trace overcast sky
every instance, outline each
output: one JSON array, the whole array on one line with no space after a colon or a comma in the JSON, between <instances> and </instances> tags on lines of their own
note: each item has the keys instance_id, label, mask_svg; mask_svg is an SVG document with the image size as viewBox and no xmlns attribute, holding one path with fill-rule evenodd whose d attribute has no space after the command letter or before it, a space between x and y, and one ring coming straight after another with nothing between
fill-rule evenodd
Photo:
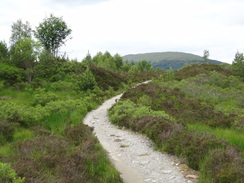
<instances>
[{"instance_id":1,"label":"overcast sky","mask_svg":"<svg viewBox=\"0 0 244 183\"><path fill-rule=\"evenodd\" d=\"M151 52L156 52L175 51L191 53L202 56L205 49L209 50L211 59L215 59L229 63L232 63L234 56L237 51L244 52L244 0L20 0L0 0L0 40L5 40L8 44L11 33L11 25L20 18L23 22L27 21L31 24L33 29L41 22L52 13L56 16L60 17L62 16L64 20L72 30L72 35L73 39L68 41L61 49L67 52L70 58L81 60L85 57L88 52L93 56L99 51L103 52L108 51L113 55L118 52L121 55Z\"/></svg>"}]
</instances>

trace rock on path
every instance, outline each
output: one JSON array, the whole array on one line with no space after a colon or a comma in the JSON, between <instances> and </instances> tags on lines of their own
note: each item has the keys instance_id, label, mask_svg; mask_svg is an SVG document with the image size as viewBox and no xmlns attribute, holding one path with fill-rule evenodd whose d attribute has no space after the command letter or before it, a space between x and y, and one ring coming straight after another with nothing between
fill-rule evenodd
<instances>
[{"instance_id":1,"label":"rock on path","mask_svg":"<svg viewBox=\"0 0 244 183\"><path fill-rule=\"evenodd\" d=\"M123 130L115 126L110 123L108 118L107 111L122 95L122 94L108 100L102 104L99 108L88 113L84 120L84 124L94 127L94 132L103 147L108 153L111 160L114 164L117 169L121 174L121 176L125 183L191 183L191 180L185 179L180 169L176 164L174 158L166 154L161 153L153 150L153 145L151 141L144 136L136 134L127 130Z\"/></svg>"}]
</instances>

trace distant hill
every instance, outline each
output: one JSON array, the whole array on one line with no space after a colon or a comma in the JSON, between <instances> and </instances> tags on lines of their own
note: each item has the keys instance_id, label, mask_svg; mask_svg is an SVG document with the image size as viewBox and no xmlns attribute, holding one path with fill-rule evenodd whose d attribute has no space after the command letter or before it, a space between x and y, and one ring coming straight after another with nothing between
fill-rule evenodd
<instances>
[{"instance_id":1,"label":"distant hill","mask_svg":"<svg viewBox=\"0 0 244 183\"><path fill-rule=\"evenodd\" d=\"M185 64L190 63L197 63L195 62L203 63L207 63L203 59L203 58L197 55L192 54L188 53L178 52L154 52L156 53L152 53L134 54L126 55L122 57L124 61L136 62L141 60L145 60L149 61L152 65L153 67L168 70L166 69L170 69L171 66L173 68L171 69L177 70L183 67ZM207 62L216 64L221 64L222 62L215 60L211 60L211 59L207 61Z\"/></svg>"}]
</instances>

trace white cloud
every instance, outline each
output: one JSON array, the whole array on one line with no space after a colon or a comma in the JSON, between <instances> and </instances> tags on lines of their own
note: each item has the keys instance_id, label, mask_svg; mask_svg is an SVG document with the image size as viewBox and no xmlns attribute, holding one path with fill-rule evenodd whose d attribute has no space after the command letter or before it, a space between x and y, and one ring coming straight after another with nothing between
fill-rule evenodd
<instances>
[{"instance_id":1,"label":"white cloud","mask_svg":"<svg viewBox=\"0 0 244 183\"><path fill-rule=\"evenodd\" d=\"M243 52L244 32L244 2L240 0L170 0L106 0L84 1L72 0L74 1L61 1L53 0L37 1L25 0L21 1L13 0L0 0L5 2L0 7L1 16L0 21L0 29L1 31L0 40L8 40L11 32L11 24L18 19L25 21L29 21L33 27L37 26L45 17L52 13L56 16L62 16L73 31L72 34L73 39L67 42L66 46L61 49L66 50L71 58L77 57L80 61L84 57L89 50L93 55L100 51L109 51L113 54L118 53L122 55L131 53L161 51L183 51L201 55L204 49L210 50L210 58L221 60L231 63L237 50Z\"/></svg>"}]
</instances>

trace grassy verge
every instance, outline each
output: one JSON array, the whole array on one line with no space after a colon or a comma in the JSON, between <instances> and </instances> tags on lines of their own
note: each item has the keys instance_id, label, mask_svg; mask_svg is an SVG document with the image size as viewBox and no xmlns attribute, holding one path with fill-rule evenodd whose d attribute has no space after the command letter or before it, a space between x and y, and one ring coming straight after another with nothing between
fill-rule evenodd
<instances>
[{"instance_id":1,"label":"grassy verge","mask_svg":"<svg viewBox=\"0 0 244 183\"><path fill-rule=\"evenodd\" d=\"M198 124L187 124L187 127L191 130L199 131L202 132L207 131L213 133L217 138L221 138L225 140L229 143L241 149L242 152L244 152L244 134L243 130L239 130L224 128L212 128L206 125Z\"/></svg>"}]
</instances>

